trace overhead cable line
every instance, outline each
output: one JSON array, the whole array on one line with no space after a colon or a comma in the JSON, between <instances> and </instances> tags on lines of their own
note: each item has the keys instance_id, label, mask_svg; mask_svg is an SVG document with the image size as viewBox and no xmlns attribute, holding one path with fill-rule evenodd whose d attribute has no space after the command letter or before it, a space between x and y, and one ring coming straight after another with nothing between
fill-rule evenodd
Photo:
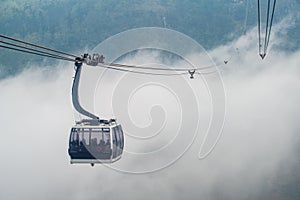
<instances>
[{"instance_id":1,"label":"overhead cable line","mask_svg":"<svg viewBox=\"0 0 300 200\"><path fill-rule=\"evenodd\" d=\"M270 0L268 0L267 6L267 10L266 15L267 16L266 21L265 31L264 46L264 52L266 52L267 41L267 37L269 28L268 29L269 25L269 19L270 5Z\"/></svg>"},{"instance_id":2,"label":"overhead cable line","mask_svg":"<svg viewBox=\"0 0 300 200\"><path fill-rule=\"evenodd\" d=\"M115 66L113 67L130 68L146 70L152 70L157 71L155 70L162 71L179 71L196 70L201 70L215 68L216 66L217 65L212 65L204 67L194 68L169 68L153 67L149 67L134 65L129 65L113 63L103 63L104 65Z\"/></svg>"},{"instance_id":3,"label":"overhead cable line","mask_svg":"<svg viewBox=\"0 0 300 200\"><path fill-rule=\"evenodd\" d=\"M249 0L246 0L246 7L245 14L244 27L243 34L245 35L247 31L247 26L249 11Z\"/></svg>"},{"instance_id":4,"label":"overhead cable line","mask_svg":"<svg viewBox=\"0 0 300 200\"><path fill-rule=\"evenodd\" d=\"M272 30L273 19L275 11L275 8L276 0L274 0L272 11L270 23L270 26L268 34L267 44L266 49L268 47L270 38L271 28Z\"/></svg>"},{"instance_id":5,"label":"overhead cable line","mask_svg":"<svg viewBox=\"0 0 300 200\"><path fill-rule=\"evenodd\" d=\"M261 4L260 0L257 1L258 5L257 7L258 9L258 31L259 49L259 54L262 59L264 59L267 53L268 45L269 47L270 36L272 28L274 15L275 12L276 0L272 1L274 3L271 3L271 0L268 0L267 4L266 15L265 32L263 36L262 37L261 27L262 29L261 10ZM261 41L264 40L264 43Z\"/></svg>"},{"instance_id":6,"label":"overhead cable line","mask_svg":"<svg viewBox=\"0 0 300 200\"><path fill-rule=\"evenodd\" d=\"M110 67L114 65L110 64L110 66L109 66L105 64L101 64L103 65L98 65L98 66L103 68L115 70L125 72L138 73L136 74L152 75L167 76L171 76L186 75L190 73L187 71L191 71L189 69L185 69L187 70L184 70L188 72L174 73L160 73L144 72L135 70L131 70L120 68L112 67ZM197 74L209 74L214 73L217 71L215 70L216 71L204 72L197 72ZM176 72L176 70L170 70L168 71L172 71Z\"/></svg>"},{"instance_id":7,"label":"overhead cable line","mask_svg":"<svg viewBox=\"0 0 300 200\"><path fill-rule=\"evenodd\" d=\"M260 4L260 0L258 0L258 33L259 47L259 55L261 55L261 50L262 46L261 39L261 13Z\"/></svg>"},{"instance_id":8,"label":"overhead cable line","mask_svg":"<svg viewBox=\"0 0 300 200\"><path fill-rule=\"evenodd\" d=\"M49 48L35 44L10 37L6 36L0 34L0 38L3 38L15 42L11 42L1 40L0 43L4 44L6 45L0 45L0 47L8 49L40 56L62 60L73 62L78 62L78 61L86 63L87 65L96 66L108 69L139 74L149 75L168 76L172 76L185 75L190 74L190 78L194 78L193 75L196 74L206 74L215 73L217 70L207 72L203 72L202 70L215 68L219 65L211 65L203 67L185 68L170 68L154 67L150 67L134 65L130 65L114 63L103 63L104 56L101 54L102 60L93 59L95 55L100 55L98 54L94 54L92 59L88 54L84 54L84 56L78 56ZM17 42L27 45L25 46L14 43ZM156 72L158 71L164 71L167 73ZM224 61L225 64L227 64L227 62ZM57 53L55 54L51 52ZM57 55L62 54L64 55Z\"/></svg>"},{"instance_id":9,"label":"overhead cable line","mask_svg":"<svg viewBox=\"0 0 300 200\"><path fill-rule=\"evenodd\" d=\"M22 51L27 53L31 52L35 52L39 53L35 55L37 55L49 57L54 58L65 60L75 61L73 60L75 59L72 59L62 56L55 54L50 53L43 51L27 47L19 45L16 44L3 41L0 41L0 43L1 43L12 46L17 47L23 49L30 50L28 51ZM11 48L12 50L16 50L15 48Z\"/></svg>"},{"instance_id":10,"label":"overhead cable line","mask_svg":"<svg viewBox=\"0 0 300 200\"><path fill-rule=\"evenodd\" d=\"M32 43L17 39L10 37L0 34L0 37L3 38L17 42L25 44L39 48L50 51L55 52L61 54L62 54L76 58L77 56L72 54L56 50L46 47Z\"/></svg>"},{"instance_id":11,"label":"overhead cable line","mask_svg":"<svg viewBox=\"0 0 300 200\"><path fill-rule=\"evenodd\" d=\"M70 61L74 62L74 60L67 58L60 58L56 56L52 56L41 53L37 53L32 51L25 50L12 47L0 45L0 47L8 49L17 51L31 54L42 56L56 59Z\"/></svg>"}]
</instances>

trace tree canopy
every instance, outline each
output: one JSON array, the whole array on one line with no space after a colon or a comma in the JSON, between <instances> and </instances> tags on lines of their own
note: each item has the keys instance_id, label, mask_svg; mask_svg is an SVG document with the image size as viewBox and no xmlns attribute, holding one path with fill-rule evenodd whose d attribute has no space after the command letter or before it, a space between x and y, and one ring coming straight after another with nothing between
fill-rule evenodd
<instances>
[{"instance_id":1,"label":"tree canopy","mask_svg":"<svg viewBox=\"0 0 300 200\"><path fill-rule=\"evenodd\" d=\"M14 37L64 51L71 52L82 52L82 49L89 49L94 47L99 43L110 36L129 29L141 27L167 27L181 32L193 38L206 48L209 49L234 39L248 29L256 25L256 3L249 0L249 11L246 26L245 25L245 20L247 1L239 0L204 0L200 1L186 0L156 0L152 1L144 0L109 0L111 1L99 0L76 1L68 0L31 0L27 1L15 0L2 0L0 3L0 25L2 34ZM0 65L2 69L0 73L2 77L10 74L14 74L24 68L24 63L28 62L40 62L41 58L34 56L22 55L18 52L18 59L15 59L17 53L11 53L11 51L0 49L0 56L6 58L1 60ZM279 3L278 16L274 19L278 21L284 16L288 14L292 10L300 9L299 3L294 0L289 0ZM295 27L293 30L289 32L288 36L293 37L299 33L299 27ZM300 39L296 39L296 43L291 43L294 48L298 48L300 43Z\"/></svg>"}]
</instances>

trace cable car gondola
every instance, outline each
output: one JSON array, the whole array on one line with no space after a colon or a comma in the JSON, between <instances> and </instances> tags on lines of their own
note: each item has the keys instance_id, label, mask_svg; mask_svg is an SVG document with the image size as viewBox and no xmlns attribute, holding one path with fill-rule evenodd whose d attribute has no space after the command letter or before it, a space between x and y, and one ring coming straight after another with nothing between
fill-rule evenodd
<instances>
[{"instance_id":1,"label":"cable car gondola","mask_svg":"<svg viewBox=\"0 0 300 200\"><path fill-rule=\"evenodd\" d=\"M106 120L84 120L77 122L75 126L72 127L70 135L69 145L69 149L68 151L71 158L71 164L76 163L89 163L93 165L95 163L111 163L116 161L120 159L123 151L124 143L124 138L122 129L121 125L117 124L115 120L113 119L108 121Z\"/></svg>"},{"instance_id":2,"label":"cable car gondola","mask_svg":"<svg viewBox=\"0 0 300 200\"><path fill-rule=\"evenodd\" d=\"M96 163L112 163L120 159L123 152L124 144L124 137L121 125L117 123L115 119L106 120L100 119L96 116L86 110L80 105L78 95L78 89L80 77L83 58L78 57L75 61L75 70L76 70L72 88L72 101L75 109L81 114L89 118L77 122L71 129L68 152L70 156L71 160L71 164L76 163L87 163L92 165L92 166Z\"/></svg>"}]
</instances>

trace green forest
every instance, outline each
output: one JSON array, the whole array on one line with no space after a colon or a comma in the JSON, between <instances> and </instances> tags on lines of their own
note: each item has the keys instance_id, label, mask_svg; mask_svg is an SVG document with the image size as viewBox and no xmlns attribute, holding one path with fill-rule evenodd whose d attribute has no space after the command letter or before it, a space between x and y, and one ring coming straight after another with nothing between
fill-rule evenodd
<instances>
[{"instance_id":1,"label":"green forest","mask_svg":"<svg viewBox=\"0 0 300 200\"><path fill-rule=\"evenodd\" d=\"M256 15L257 13L256 2L252 1L234 0L203 0L199 1L187 0L156 0L152 1L142 0L91 0L83 1L61 0L31 0L27 1L17 0L0 0L0 28L2 34L68 52L75 53L81 52L85 49L91 49L110 36L129 29L141 27L165 27L179 31L191 37L197 41L207 49L210 49L227 42L243 34L248 30L256 26L257 20ZM26 63L39 63L44 60L36 56L26 55L8 50L0 49L1 62L0 63L0 77L4 77L18 73L26 66ZM300 4L296 0L278 1L276 11L275 22L279 21L291 13L300 9ZM300 43L299 35L300 31L299 25L294 25L285 37L297 40L285 48L293 50L298 48ZM300 16L294 15L296 23Z\"/></svg>"}]
</instances>

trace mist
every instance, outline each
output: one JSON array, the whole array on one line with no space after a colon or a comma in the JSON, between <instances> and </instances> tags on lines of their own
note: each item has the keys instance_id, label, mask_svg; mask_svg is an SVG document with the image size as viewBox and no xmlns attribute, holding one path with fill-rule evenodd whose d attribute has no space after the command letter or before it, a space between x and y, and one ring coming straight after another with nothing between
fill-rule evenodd
<instances>
[{"instance_id":1,"label":"mist","mask_svg":"<svg viewBox=\"0 0 300 200\"><path fill-rule=\"evenodd\" d=\"M219 68L224 82L226 94L226 121L220 140L210 155L204 159L198 159L199 150L201 143L201 136L197 139L184 155L170 166L151 173L139 174L123 173L112 169L108 166L73 165L69 164L69 157L67 153L69 131L74 122L73 110L71 102L71 86L74 73L73 66L62 63L55 67L50 66L42 69L33 67L14 77L1 80L0 85L1 134L0 199L128 199L243 199L280 198L276 192L277 182L282 169L287 169L295 167L288 161L298 157L296 146L299 142L298 132L300 128L298 120L300 116L300 109L298 105L300 101L300 72L298 68L300 63L300 52L289 53L276 49L277 34L273 37L271 49L263 62L257 54L255 29L231 43L217 48L208 53L215 59L220 60L230 58L229 63ZM129 166L139 166L143 168L147 163L138 159L125 164ZM137 119L145 117L138 110L132 109L138 115ZM284 27L278 25L274 33L279 33ZM156 159L165 159L166 154L160 154ZM146 119L139 122L145 125L150 121ZM200 113L205 118L211 114ZM128 139L127 146L131 144Z\"/></svg>"}]
</instances>

